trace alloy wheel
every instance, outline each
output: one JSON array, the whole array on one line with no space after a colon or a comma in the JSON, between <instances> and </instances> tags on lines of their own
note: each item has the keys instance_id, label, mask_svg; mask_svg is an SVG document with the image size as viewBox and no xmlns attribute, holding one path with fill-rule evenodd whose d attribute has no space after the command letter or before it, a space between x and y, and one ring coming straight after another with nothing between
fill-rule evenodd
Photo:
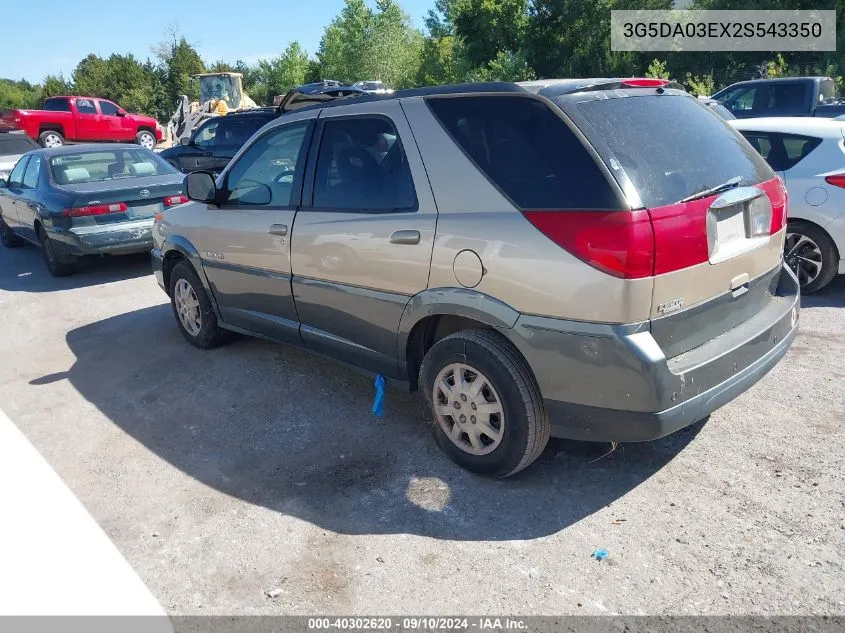
<instances>
[{"instance_id":1,"label":"alloy wheel","mask_svg":"<svg viewBox=\"0 0 845 633\"><path fill-rule=\"evenodd\" d=\"M192 336L196 336L200 333L202 326L202 314L200 304L193 288L189 282L182 277L176 282L174 290L174 300L176 308L180 321L187 332Z\"/></svg>"},{"instance_id":2,"label":"alloy wheel","mask_svg":"<svg viewBox=\"0 0 845 633\"><path fill-rule=\"evenodd\" d=\"M784 246L784 258L787 264L797 276L801 287L805 286L816 280L822 271L822 255L820 247L812 239L801 233L787 233Z\"/></svg>"}]
</instances>

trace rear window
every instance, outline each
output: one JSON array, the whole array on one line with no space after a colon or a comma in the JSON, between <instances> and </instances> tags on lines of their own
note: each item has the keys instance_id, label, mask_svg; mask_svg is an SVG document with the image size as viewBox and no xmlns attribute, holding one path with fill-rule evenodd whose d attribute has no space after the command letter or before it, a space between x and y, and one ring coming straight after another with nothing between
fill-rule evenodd
<instances>
[{"instance_id":1,"label":"rear window","mask_svg":"<svg viewBox=\"0 0 845 633\"><path fill-rule=\"evenodd\" d=\"M54 181L58 184L74 184L172 174L179 173L171 165L149 150L139 148L81 152L64 154L50 158L50 170Z\"/></svg>"},{"instance_id":2,"label":"rear window","mask_svg":"<svg viewBox=\"0 0 845 633\"><path fill-rule=\"evenodd\" d=\"M544 104L534 99L522 97L479 96L452 98L433 98L428 100L429 107L455 141L493 184L519 207L525 209L620 209L620 202L602 172L581 142L562 120Z\"/></svg>"},{"instance_id":3,"label":"rear window","mask_svg":"<svg viewBox=\"0 0 845 633\"><path fill-rule=\"evenodd\" d=\"M21 134L11 134L5 133L0 135L0 156L22 154L38 147L37 143L25 135Z\"/></svg>"},{"instance_id":4,"label":"rear window","mask_svg":"<svg viewBox=\"0 0 845 633\"><path fill-rule=\"evenodd\" d=\"M51 98L46 100L44 104L43 109L47 111L60 111L71 112L68 98Z\"/></svg>"},{"instance_id":5,"label":"rear window","mask_svg":"<svg viewBox=\"0 0 845 633\"><path fill-rule=\"evenodd\" d=\"M744 185L753 185L770 179L775 176L760 155L741 138L728 124L708 113L705 106L686 96L648 96L592 100L579 103L576 107L589 126L587 136L600 138L627 173L646 207L657 207L670 204L740 176Z\"/></svg>"}]
</instances>

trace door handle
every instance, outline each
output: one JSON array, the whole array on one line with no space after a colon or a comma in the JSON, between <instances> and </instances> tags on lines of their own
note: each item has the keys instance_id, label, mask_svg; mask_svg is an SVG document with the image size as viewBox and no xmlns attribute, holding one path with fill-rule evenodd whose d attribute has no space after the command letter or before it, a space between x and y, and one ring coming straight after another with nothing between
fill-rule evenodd
<instances>
[{"instance_id":1,"label":"door handle","mask_svg":"<svg viewBox=\"0 0 845 633\"><path fill-rule=\"evenodd\" d=\"M419 244L421 239L420 232L415 230L397 230L390 237L390 243L396 244L411 245Z\"/></svg>"},{"instance_id":2,"label":"door handle","mask_svg":"<svg viewBox=\"0 0 845 633\"><path fill-rule=\"evenodd\" d=\"M268 230L268 234L283 236L287 236L288 232L288 228L287 225L281 224L272 224Z\"/></svg>"}]
</instances>

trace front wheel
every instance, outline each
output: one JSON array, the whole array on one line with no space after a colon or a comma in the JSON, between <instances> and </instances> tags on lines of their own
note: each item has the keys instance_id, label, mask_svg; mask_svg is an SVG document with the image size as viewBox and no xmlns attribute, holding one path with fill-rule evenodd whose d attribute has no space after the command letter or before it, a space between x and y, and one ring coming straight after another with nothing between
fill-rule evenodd
<instances>
[{"instance_id":1,"label":"front wheel","mask_svg":"<svg viewBox=\"0 0 845 633\"><path fill-rule=\"evenodd\" d=\"M17 236L5 222L1 216L0 218L0 242L2 242L3 246L7 248L12 248L21 246L23 242L21 238Z\"/></svg>"},{"instance_id":2,"label":"front wheel","mask_svg":"<svg viewBox=\"0 0 845 633\"><path fill-rule=\"evenodd\" d=\"M147 130L142 130L137 133L136 138L136 143L141 146L147 149L151 150L155 149L156 141L155 135L151 132Z\"/></svg>"},{"instance_id":3,"label":"front wheel","mask_svg":"<svg viewBox=\"0 0 845 633\"><path fill-rule=\"evenodd\" d=\"M829 284L838 273L839 257L835 244L825 231L819 227L805 222L795 221L788 223L784 247L784 259L789 267L793 270L798 278L803 294L811 294L820 290Z\"/></svg>"},{"instance_id":4,"label":"front wheel","mask_svg":"<svg viewBox=\"0 0 845 633\"><path fill-rule=\"evenodd\" d=\"M188 342L201 349L210 349L218 346L225 342L225 332L218 327L217 320L211 301L193 267L186 261L180 261L173 269L170 279L170 295L173 312L180 330Z\"/></svg>"},{"instance_id":5,"label":"front wheel","mask_svg":"<svg viewBox=\"0 0 845 633\"><path fill-rule=\"evenodd\" d=\"M498 333L484 330L468 330L449 335L433 345L424 358L420 372L420 384L435 415L435 432L438 445L456 463L472 472L503 477L517 473L535 461L546 447L550 434L550 427L536 380L526 362L512 345Z\"/></svg>"}]
</instances>

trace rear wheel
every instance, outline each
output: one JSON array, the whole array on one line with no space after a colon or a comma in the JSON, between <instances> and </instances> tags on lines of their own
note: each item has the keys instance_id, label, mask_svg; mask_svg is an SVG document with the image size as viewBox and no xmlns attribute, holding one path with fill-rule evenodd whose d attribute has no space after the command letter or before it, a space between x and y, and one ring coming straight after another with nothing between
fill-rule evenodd
<instances>
[{"instance_id":1,"label":"rear wheel","mask_svg":"<svg viewBox=\"0 0 845 633\"><path fill-rule=\"evenodd\" d=\"M545 448L550 434L550 428L536 381L526 362L507 340L497 333L484 330L469 330L452 334L435 343L424 358L420 372L420 383L434 413L436 439L441 449L462 467L474 472L502 477L512 475L533 463Z\"/></svg>"},{"instance_id":2,"label":"rear wheel","mask_svg":"<svg viewBox=\"0 0 845 633\"><path fill-rule=\"evenodd\" d=\"M170 296L174 315L181 332L188 342L197 347L204 349L214 348L225 342L225 332L217 326L217 319L211 301L193 267L186 261L181 261L174 267L170 277Z\"/></svg>"},{"instance_id":3,"label":"rear wheel","mask_svg":"<svg viewBox=\"0 0 845 633\"><path fill-rule=\"evenodd\" d=\"M54 241L50 239L46 231L41 227L38 231L38 235L41 246L42 255L49 273L54 277L60 277L67 276L75 272L75 261L71 261L61 255L56 248Z\"/></svg>"},{"instance_id":4,"label":"rear wheel","mask_svg":"<svg viewBox=\"0 0 845 633\"><path fill-rule=\"evenodd\" d=\"M20 246L23 242L21 238L14 234L14 233L0 216L0 240L6 248L12 248Z\"/></svg>"},{"instance_id":5,"label":"rear wheel","mask_svg":"<svg viewBox=\"0 0 845 633\"><path fill-rule=\"evenodd\" d=\"M44 148L59 147L64 146L64 137L58 131L52 130L48 130L41 133L39 137L39 142Z\"/></svg>"},{"instance_id":6,"label":"rear wheel","mask_svg":"<svg viewBox=\"0 0 845 633\"><path fill-rule=\"evenodd\" d=\"M137 133L136 138L136 143L147 149L151 150L155 149L156 141L155 135L151 132L147 130L142 130Z\"/></svg>"},{"instance_id":7,"label":"rear wheel","mask_svg":"<svg viewBox=\"0 0 845 633\"><path fill-rule=\"evenodd\" d=\"M803 222L793 221L788 223L784 249L784 258L787 264L797 276L803 293L811 294L820 290L830 283L838 273L839 255L833 241L824 230L814 225Z\"/></svg>"}]
</instances>

